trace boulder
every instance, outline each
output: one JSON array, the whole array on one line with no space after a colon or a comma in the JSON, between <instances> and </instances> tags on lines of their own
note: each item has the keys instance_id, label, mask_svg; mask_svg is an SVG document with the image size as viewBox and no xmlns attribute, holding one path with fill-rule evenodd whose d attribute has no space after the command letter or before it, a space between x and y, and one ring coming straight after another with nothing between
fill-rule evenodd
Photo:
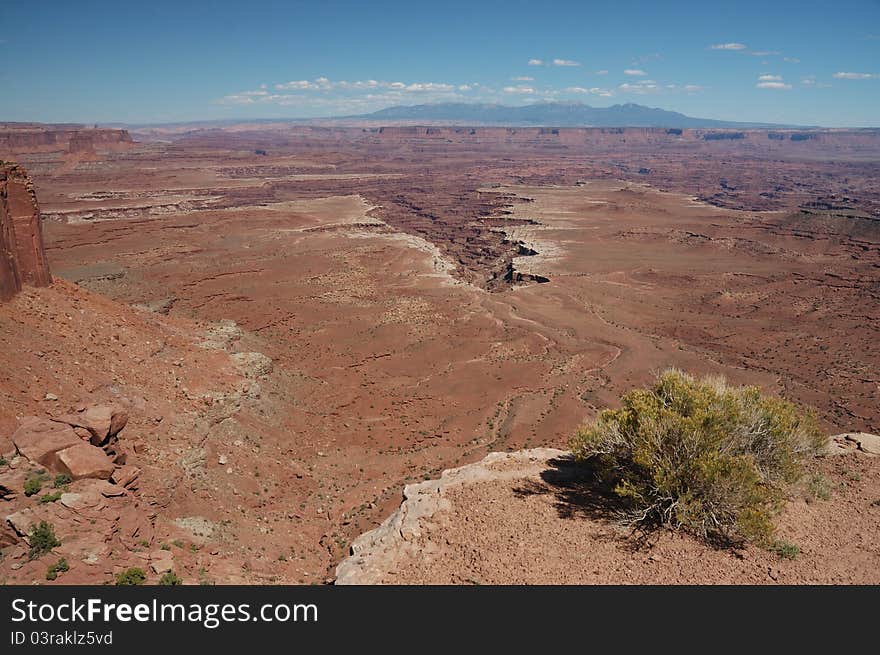
<instances>
[{"instance_id":1,"label":"boulder","mask_svg":"<svg viewBox=\"0 0 880 655\"><path fill-rule=\"evenodd\" d=\"M74 427L87 430L91 437L90 440L93 445L103 446L120 432L125 426L128 420L128 413L118 405L89 405L78 412L57 417L52 420Z\"/></svg>"},{"instance_id":2,"label":"boulder","mask_svg":"<svg viewBox=\"0 0 880 655\"><path fill-rule=\"evenodd\" d=\"M19 543L19 536L10 523L3 521L0 524L0 549Z\"/></svg>"},{"instance_id":3,"label":"boulder","mask_svg":"<svg viewBox=\"0 0 880 655\"><path fill-rule=\"evenodd\" d=\"M136 482L141 472L138 467L131 465L117 467L111 476L110 480L115 484L127 488L132 488L136 486Z\"/></svg>"},{"instance_id":4,"label":"boulder","mask_svg":"<svg viewBox=\"0 0 880 655\"><path fill-rule=\"evenodd\" d=\"M52 469L58 469L57 453L75 445L83 444L81 440L69 425L38 417L28 417L22 420L21 424L12 437L13 442L17 450L30 461Z\"/></svg>"},{"instance_id":5,"label":"boulder","mask_svg":"<svg viewBox=\"0 0 880 655\"><path fill-rule=\"evenodd\" d=\"M13 470L0 474L0 500L10 501L14 499L23 488L28 475L26 471L22 469Z\"/></svg>"},{"instance_id":6,"label":"boulder","mask_svg":"<svg viewBox=\"0 0 880 655\"><path fill-rule=\"evenodd\" d=\"M33 510L29 508L25 508L13 514L6 516L6 523L13 529L15 533L29 543L29 535L32 527L36 525L40 522L40 518L35 514Z\"/></svg>"},{"instance_id":7,"label":"boulder","mask_svg":"<svg viewBox=\"0 0 880 655\"><path fill-rule=\"evenodd\" d=\"M841 433L843 434L833 435L829 439L825 454L829 455L842 454L854 452L861 452L871 455L880 455L880 436L868 433Z\"/></svg>"},{"instance_id":8,"label":"boulder","mask_svg":"<svg viewBox=\"0 0 880 655\"><path fill-rule=\"evenodd\" d=\"M122 486L106 481L101 481L96 489L105 497L110 498L122 496L126 494L126 490Z\"/></svg>"},{"instance_id":9,"label":"boulder","mask_svg":"<svg viewBox=\"0 0 880 655\"><path fill-rule=\"evenodd\" d=\"M114 471L115 467L111 459L106 455L102 449L80 441L78 444L61 451L57 455L60 469L70 475L73 480L92 478L107 480Z\"/></svg>"},{"instance_id":10,"label":"boulder","mask_svg":"<svg viewBox=\"0 0 880 655\"><path fill-rule=\"evenodd\" d=\"M858 449L864 452L875 455L880 455L880 436L868 433L847 433L834 438L835 440L841 437L847 441L854 443Z\"/></svg>"},{"instance_id":11,"label":"boulder","mask_svg":"<svg viewBox=\"0 0 880 655\"><path fill-rule=\"evenodd\" d=\"M170 551L158 549L150 553L150 565L154 572L160 575L173 570L173 566L174 562L172 553Z\"/></svg>"}]
</instances>

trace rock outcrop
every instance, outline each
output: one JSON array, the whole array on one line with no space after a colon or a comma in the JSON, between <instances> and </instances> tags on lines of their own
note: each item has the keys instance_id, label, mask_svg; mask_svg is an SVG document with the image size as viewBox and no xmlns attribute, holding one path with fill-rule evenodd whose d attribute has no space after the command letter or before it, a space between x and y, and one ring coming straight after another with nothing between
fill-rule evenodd
<instances>
[{"instance_id":1,"label":"rock outcrop","mask_svg":"<svg viewBox=\"0 0 880 655\"><path fill-rule=\"evenodd\" d=\"M486 481L509 480L523 478L545 469L547 460L570 455L565 451L549 448L538 448L508 453L492 452L479 462L444 471L439 479L406 485L403 492L404 500L400 507L377 528L358 537L351 545L351 555L340 563L336 570L336 585L378 584L388 570L394 570L396 561L420 547L412 541L419 536L435 514L450 507L444 495L449 488Z\"/></svg>"},{"instance_id":2,"label":"rock outcrop","mask_svg":"<svg viewBox=\"0 0 880 655\"><path fill-rule=\"evenodd\" d=\"M45 252L42 233L40 212L32 182L24 169L18 165L2 163L0 167L0 301L8 300L20 290L22 285L45 286L52 281Z\"/></svg>"},{"instance_id":3,"label":"rock outcrop","mask_svg":"<svg viewBox=\"0 0 880 655\"><path fill-rule=\"evenodd\" d=\"M0 470L0 546L13 571L33 561L31 534L33 527L44 521L51 525L59 542L52 550L53 557L64 557L77 564L79 577L67 575L65 581L81 584L90 581L96 572L105 570L117 550L129 551L142 541L151 538L155 513L144 506L136 489L140 468L117 463L125 458L117 435L127 422L128 414L116 405L88 405L73 408L70 413L51 418L25 417L12 437L16 452L7 454ZM164 565L171 565L171 553L162 553Z\"/></svg>"},{"instance_id":4,"label":"rock outcrop","mask_svg":"<svg viewBox=\"0 0 880 655\"><path fill-rule=\"evenodd\" d=\"M871 455L880 455L880 436L868 433L844 433L830 437L828 449L828 454L840 454L850 452L854 450Z\"/></svg>"}]
</instances>

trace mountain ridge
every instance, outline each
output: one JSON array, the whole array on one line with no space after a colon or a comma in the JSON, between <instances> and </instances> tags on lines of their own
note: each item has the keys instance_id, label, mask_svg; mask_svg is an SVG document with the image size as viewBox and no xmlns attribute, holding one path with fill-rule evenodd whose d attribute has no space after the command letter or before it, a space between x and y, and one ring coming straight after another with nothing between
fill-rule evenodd
<instances>
[{"instance_id":1,"label":"mountain ridge","mask_svg":"<svg viewBox=\"0 0 880 655\"><path fill-rule=\"evenodd\" d=\"M617 104L607 107L595 107L579 102L568 103L549 102L518 106L484 103L436 103L406 106L398 105L365 114L343 116L338 119L359 120L417 120L466 122L495 125L573 127L641 127L664 128L732 128L747 129L770 128L803 128L808 126L767 123L727 121L687 116L678 112L631 103Z\"/></svg>"}]
</instances>

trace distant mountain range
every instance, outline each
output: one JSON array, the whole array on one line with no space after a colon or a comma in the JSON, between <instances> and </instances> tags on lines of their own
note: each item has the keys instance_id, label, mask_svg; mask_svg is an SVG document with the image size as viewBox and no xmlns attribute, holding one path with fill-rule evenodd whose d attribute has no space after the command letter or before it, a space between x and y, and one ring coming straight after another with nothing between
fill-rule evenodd
<instances>
[{"instance_id":1,"label":"distant mountain range","mask_svg":"<svg viewBox=\"0 0 880 655\"><path fill-rule=\"evenodd\" d=\"M372 113L339 118L350 120L429 122L439 121L453 123L523 126L586 127L649 127L672 128L766 128L799 127L764 123L735 122L691 117L681 113L632 103L618 104L608 107L594 107L581 103L540 103L522 106L509 106L497 104L439 103L410 106L393 106Z\"/></svg>"}]
</instances>

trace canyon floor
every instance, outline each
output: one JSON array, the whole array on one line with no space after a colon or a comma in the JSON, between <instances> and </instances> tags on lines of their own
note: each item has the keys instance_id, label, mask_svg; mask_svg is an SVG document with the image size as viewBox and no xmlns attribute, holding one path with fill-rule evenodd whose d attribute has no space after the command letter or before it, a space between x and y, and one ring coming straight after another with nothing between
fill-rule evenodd
<instances>
[{"instance_id":1,"label":"canyon floor","mask_svg":"<svg viewBox=\"0 0 880 655\"><path fill-rule=\"evenodd\" d=\"M174 569L186 582L311 583L328 581L355 537L381 523L400 503L402 486L482 458L487 452L564 446L578 425L665 366L723 375L813 406L828 433L880 431L880 134L823 132L813 141L781 143L756 130L742 143L673 138L658 131L579 136L583 131L538 132L467 129L251 128L133 134L135 142L73 150L20 141L0 158L14 159L30 170L41 205L46 252L56 281L47 289L29 289L1 307L0 452L7 453L20 416L55 414L86 399L124 404L131 419L119 439L132 443L129 461L141 468L138 496L152 517L148 528L89 567L72 561L66 582L102 582L160 548L173 553ZM20 583L42 581L45 566L2 559L0 579ZM750 573L723 566L714 581L750 581ZM538 493L517 503L551 503Z\"/></svg>"}]
</instances>

